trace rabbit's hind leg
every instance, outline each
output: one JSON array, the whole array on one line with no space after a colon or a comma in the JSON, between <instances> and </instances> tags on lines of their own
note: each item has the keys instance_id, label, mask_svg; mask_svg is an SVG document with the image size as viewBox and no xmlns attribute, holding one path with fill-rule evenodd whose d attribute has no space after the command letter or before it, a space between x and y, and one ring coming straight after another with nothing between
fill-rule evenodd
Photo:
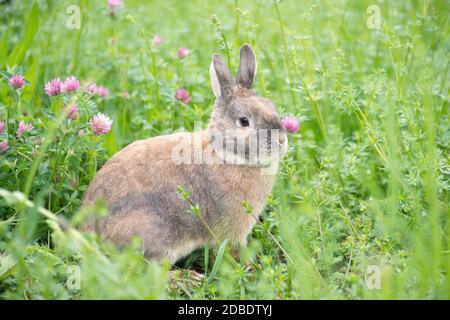
<instances>
[{"instance_id":1,"label":"rabbit's hind leg","mask_svg":"<svg viewBox=\"0 0 450 320\"><path fill-rule=\"evenodd\" d=\"M159 259L167 256L167 248L165 243L164 231L159 228L161 218L145 209L137 209L126 213L117 213L109 215L104 222L101 229L102 236L113 243L120 247L123 247L129 244L133 238L139 238L141 242L141 245L146 257L150 259Z\"/></svg>"},{"instance_id":2,"label":"rabbit's hind leg","mask_svg":"<svg viewBox=\"0 0 450 320\"><path fill-rule=\"evenodd\" d=\"M137 208L125 213L116 213L108 216L103 226L102 231L103 236L112 242L119 246L125 246L135 237L140 238L143 251L147 258L153 260L160 260L165 258L173 265L176 261L189 254L197 248L205 245L205 240L200 237L193 237L185 232L176 233L173 223L168 223L163 215L154 213L147 208ZM180 229L179 225L175 226Z\"/></svg>"}]
</instances>

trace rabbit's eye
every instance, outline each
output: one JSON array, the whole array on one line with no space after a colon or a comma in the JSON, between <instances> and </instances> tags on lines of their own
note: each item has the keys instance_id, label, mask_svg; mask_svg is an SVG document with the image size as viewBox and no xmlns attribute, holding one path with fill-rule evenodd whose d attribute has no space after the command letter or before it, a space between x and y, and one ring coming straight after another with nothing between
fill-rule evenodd
<instances>
[{"instance_id":1,"label":"rabbit's eye","mask_svg":"<svg viewBox=\"0 0 450 320\"><path fill-rule=\"evenodd\" d=\"M243 127L245 127L249 126L249 119L246 117L240 117L239 120L239 125Z\"/></svg>"}]
</instances>

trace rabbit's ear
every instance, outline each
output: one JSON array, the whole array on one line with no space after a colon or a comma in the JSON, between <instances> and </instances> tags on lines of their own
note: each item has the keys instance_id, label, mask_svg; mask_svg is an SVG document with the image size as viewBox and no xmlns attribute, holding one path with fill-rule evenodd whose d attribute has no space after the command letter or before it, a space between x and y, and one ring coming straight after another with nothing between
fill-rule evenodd
<instances>
[{"instance_id":1,"label":"rabbit's ear","mask_svg":"<svg viewBox=\"0 0 450 320\"><path fill-rule=\"evenodd\" d=\"M221 59L219 55L214 54L212 58L212 62L210 66L210 77L212 88L216 97L218 98L220 97L225 98L231 94L234 86L235 86L235 82L231 75L230 71Z\"/></svg>"},{"instance_id":2,"label":"rabbit's ear","mask_svg":"<svg viewBox=\"0 0 450 320\"><path fill-rule=\"evenodd\" d=\"M244 44L240 50L240 63L238 71L237 80L237 84L248 89L251 89L256 72L257 62L254 53L252 49L249 44Z\"/></svg>"}]
</instances>

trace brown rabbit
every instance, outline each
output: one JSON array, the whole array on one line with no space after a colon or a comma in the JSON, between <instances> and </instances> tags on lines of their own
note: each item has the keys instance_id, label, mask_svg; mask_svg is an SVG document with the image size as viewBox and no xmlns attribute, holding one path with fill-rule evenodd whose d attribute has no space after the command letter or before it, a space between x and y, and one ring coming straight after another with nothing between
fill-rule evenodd
<instances>
[{"instance_id":1,"label":"brown rabbit","mask_svg":"<svg viewBox=\"0 0 450 320\"><path fill-rule=\"evenodd\" d=\"M83 203L88 204L101 197L105 200L110 214L99 221L89 223L85 228L99 231L103 237L120 246L124 246L134 237L140 237L144 253L148 257L154 259L166 258L173 263L194 250L207 244L212 245L227 238L235 245L246 245L246 238L264 207L274 182L276 170L264 172L267 168L277 168L280 155L285 153L287 146L287 137L276 109L270 100L256 96L251 90L256 70L256 59L251 47L245 43L240 49L240 64L236 82L218 55L213 55L210 71L211 83L217 100L207 130L190 133L186 132L151 138L134 142L112 157L98 172L86 192ZM189 212L190 202L180 198L176 191L181 186L191 193L190 200L200 206L203 219ZM244 200L252 206L253 214L246 213L243 204ZM276 153L277 148L281 149L281 153ZM240 147L238 141L244 142Z\"/></svg>"}]
</instances>

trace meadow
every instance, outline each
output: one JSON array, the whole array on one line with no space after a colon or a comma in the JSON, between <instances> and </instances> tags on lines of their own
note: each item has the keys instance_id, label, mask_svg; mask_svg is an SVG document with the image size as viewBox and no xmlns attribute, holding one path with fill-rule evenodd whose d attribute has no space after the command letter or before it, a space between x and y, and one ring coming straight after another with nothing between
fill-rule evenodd
<instances>
[{"instance_id":1,"label":"meadow","mask_svg":"<svg viewBox=\"0 0 450 320\"><path fill-rule=\"evenodd\" d=\"M450 220L449 21L450 3L445 0L378 1L374 0L271 1L267 0L153 1L125 0L122 5L108 7L108 1L68 0L0 1L0 299L450 299ZM198 250L174 266L145 260L137 242L121 251L94 235L80 232L78 227L89 217L107 214L102 202L80 209L82 196L96 172L114 153L135 140L185 130L193 131L196 120L206 125L215 100L208 77L212 53L219 53L233 72L237 69L240 45L251 43L259 63L254 89L259 95L271 98L283 116L296 117L301 128L289 135L289 149L279 169L277 181L260 221L256 224L237 263L231 259L229 244ZM178 270L178 277L169 279L169 270Z\"/></svg>"}]
</instances>

